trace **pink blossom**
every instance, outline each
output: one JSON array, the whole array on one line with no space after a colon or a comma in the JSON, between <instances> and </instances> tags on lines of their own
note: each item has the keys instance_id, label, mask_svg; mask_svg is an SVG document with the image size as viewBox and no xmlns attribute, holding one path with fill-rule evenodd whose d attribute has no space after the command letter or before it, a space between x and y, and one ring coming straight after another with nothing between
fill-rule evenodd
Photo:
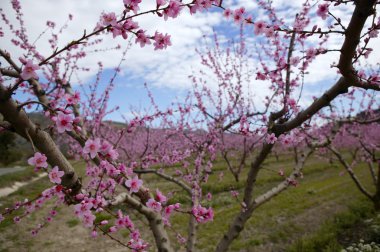
<instances>
[{"instance_id":1,"label":"pink blossom","mask_svg":"<svg viewBox=\"0 0 380 252\"><path fill-rule=\"evenodd\" d=\"M96 230L93 230L91 233L91 237L94 238L96 238L98 234Z\"/></svg>"},{"instance_id":2,"label":"pink blossom","mask_svg":"<svg viewBox=\"0 0 380 252\"><path fill-rule=\"evenodd\" d=\"M264 29L264 31L265 35L269 38L273 37L273 36L275 33L275 31L273 27L268 27Z\"/></svg>"},{"instance_id":3,"label":"pink blossom","mask_svg":"<svg viewBox=\"0 0 380 252\"><path fill-rule=\"evenodd\" d=\"M61 178L64 174L64 172L59 170L58 167L59 166L55 166L50 172L49 174L49 178L52 183L60 184L61 182Z\"/></svg>"},{"instance_id":4,"label":"pink blossom","mask_svg":"<svg viewBox=\"0 0 380 252\"><path fill-rule=\"evenodd\" d=\"M167 2L167 0L156 0L157 7L159 7L165 5Z\"/></svg>"},{"instance_id":5,"label":"pink blossom","mask_svg":"<svg viewBox=\"0 0 380 252\"><path fill-rule=\"evenodd\" d=\"M2 214L0 214L0 224L4 219L4 218Z\"/></svg>"},{"instance_id":6,"label":"pink blossom","mask_svg":"<svg viewBox=\"0 0 380 252\"><path fill-rule=\"evenodd\" d=\"M309 48L306 52L306 57L309 59L314 59L317 53L317 50L313 48Z\"/></svg>"},{"instance_id":7,"label":"pink blossom","mask_svg":"<svg viewBox=\"0 0 380 252\"><path fill-rule=\"evenodd\" d=\"M298 57L291 57L290 62L291 65L293 66L297 66L300 61L300 58Z\"/></svg>"},{"instance_id":8,"label":"pink blossom","mask_svg":"<svg viewBox=\"0 0 380 252\"><path fill-rule=\"evenodd\" d=\"M211 207L207 209L206 208L201 206L202 205L197 205L199 206L193 207L192 212L192 213L195 217L197 221L197 222L202 223L209 222L207 221L212 221L214 216L214 213Z\"/></svg>"},{"instance_id":9,"label":"pink blossom","mask_svg":"<svg viewBox=\"0 0 380 252\"><path fill-rule=\"evenodd\" d=\"M136 37L135 43L140 43L140 47L144 47L146 44L150 44L151 43L149 38L148 38L143 30L138 30L140 31L137 31L136 35L137 39Z\"/></svg>"},{"instance_id":10,"label":"pink blossom","mask_svg":"<svg viewBox=\"0 0 380 252\"><path fill-rule=\"evenodd\" d=\"M139 6L138 6L141 2L143 0L123 0L125 6L128 6L128 8L135 12L136 14L139 9Z\"/></svg>"},{"instance_id":11,"label":"pink blossom","mask_svg":"<svg viewBox=\"0 0 380 252\"><path fill-rule=\"evenodd\" d=\"M225 9L225 10L223 14L224 17L228 19L229 18L232 16L232 10L230 9Z\"/></svg>"},{"instance_id":12,"label":"pink blossom","mask_svg":"<svg viewBox=\"0 0 380 252\"><path fill-rule=\"evenodd\" d=\"M139 231L138 230L134 230L134 231L130 233L130 238L136 240L140 239L141 236Z\"/></svg>"},{"instance_id":13,"label":"pink blossom","mask_svg":"<svg viewBox=\"0 0 380 252\"><path fill-rule=\"evenodd\" d=\"M257 72L256 75L256 79L261 80L266 80L267 76L264 74L260 72Z\"/></svg>"},{"instance_id":14,"label":"pink blossom","mask_svg":"<svg viewBox=\"0 0 380 252\"><path fill-rule=\"evenodd\" d=\"M27 60L26 63L25 63L21 73L20 76L23 80L28 80L32 78L37 79L38 79L38 77L36 73L35 74L35 70L38 70L40 66L33 64L32 60Z\"/></svg>"},{"instance_id":15,"label":"pink blossom","mask_svg":"<svg viewBox=\"0 0 380 252\"><path fill-rule=\"evenodd\" d=\"M100 139L97 138L93 140L91 139L89 139L87 140L83 149L83 153L88 154L89 154L92 159L96 156L100 148Z\"/></svg>"},{"instance_id":16,"label":"pink blossom","mask_svg":"<svg viewBox=\"0 0 380 252\"><path fill-rule=\"evenodd\" d=\"M117 231L117 227L115 226L111 226L108 231L111 233L115 233Z\"/></svg>"},{"instance_id":17,"label":"pink blossom","mask_svg":"<svg viewBox=\"0 0 380 252\"><path fill-rule=\"evenodd\" d=\"M80 99L80 94L77 90L73 95L69 94L66 94L65 97L67 101L67 104L70 105L75 105L79 103Z\"/></svg>"},{"instance_id":18,"label":"pink blossom","mask_svg":"<svg viewBox=\"0 0 380 252\"><path fill-rule=\"evenodd\" d=\"M165 206L164 211L165 217L168 218L172 213L175 209L175 205L170 205L166 207Z\"/></svg>"},{"instance_id":19,"label":"pink blossom","mask_svg":"<svg viewBox=\"0 0 380 252\"><path fill-rule=\"evenodd\" d=\"M176 237L179 243L181 244L185 244L187 240L186 239L186 238L182 236L178 233Z\"/></svg>"},{"instance_id":20,"label":"pink blossom","mask_svg":"<svg viewBox=\"0 0 380 252\"><path fill-rule=\"evenodd\" d=\"M103 13L102 18L102 24L105 26L110 26L108 25L115 26L117 23L116 16L114 12L110 12L112 13Z\"/></svg>"},{"instance_id":21,"label":"pink blossom","mask_svg":"<svg viewBox=\"0 0 380 252\"><path fill-rule=\"evenodd\" d=\"M264 32L267 27L267 24L263 21L258 21L254 23L254 31L255 35L258 35Z\"/></svg>"},{"instance_id":22,"label":"pink blossom","mask_svg":"<svg viewBox=\"0 0 380 252\"><path fill-rule=\"evenodd\" d=\"M79 217L81 217L86 213L91 211L89 210L93 207L93 203L84 201L80 202L82 203L77 204L74 206L75 214L76 215Z\"/></svg>"},{"instance_id":23,"label":"pink blossom","mask_svg":"<svg viewBox=\"0 0 380 252\"><path fill-rule=\"evenodd\" d=\"M232 190L231 192L231 196L237 198L239 194L239 192L235 190Z\"/></svg>"},{"instance_id":24,"label":"pink blossom","mask_svg":"<svg viewBox=\"0 0 380 252\"><path fill-rule=\"evenodd\" d=\"M274 133L272 133L268 135L266 139L266 142L269 144L274 144L276 142L277 138Z\"/></svg>"},{"instance_id":25,"label":"pink blossom","mask_svg":"<svg viewBox=\"0 0 380 252\"><path fill-rule=\"evenodd\" d=\"M161 203L165 203L167 200L166 196L162 194L162 193L161 191L157 189L156 192L156 200Z\"/></svg>"},{"instance_id":26,"label":"pink blossom","mask_svg":"<svg viewBox=\"0 0 380 252\"><path fill-rule=\"evenodd\" d=\"M165 9L163 15L164 15L164 19L167 20L168 17L175 18L178 16L182 8L181 3L175 0L170 0L168 7Z\"/></svg>"},{"instance_id":27,"label":"pink blossom","mask_svg":"<svg viewBox=\"0 0 380 252\"><path fill-rule=\"evenodd\" d=\"M120 174L120 173L121 172L112 165L110 164L106 166L107 173L110 177L114 177Z\"/></svg>"},{"instance_id":28,"label":"pink blossom","mask_svg":"<svg viewBox=\"0 0 380 252\"><path fill-rule=\"evenodd\" d=\"M148 244L146 244L143 240L139 239L137 240L131 239L128 243L128 244L132 249L132 250L136 252L141 251L146 251L147 246L148 248Z\"/></svg>"},{"instance_id":29,"label":"pink blossom","mask_svg":"<svg viewBox=\"0 0 380 252\"><path fill-rule=\"evenodd\" d=\"M82 221L85 227L92 227L93 225L93 223L96 217L91 212L87 212L83 215L82 220Z\"/></svg>"},{"instance_id":30,"label":"pink blossom","mask_svg":"<svg viewBox=\"0 0 380 252\"><path fill-rule=\"evenodd\" d=\"M15 224L16 223L17 224L18 223L22 220L21 219L19 216L17 216L13 218Z\"/></svg>"},{"instance_id":31,"label":"pink blossom","mask_svg":"<svg viewBox=\"0 0 380 252\"><path fill-rule=\"evenodd\" d=\"M234 22L239 23L240 23L244 20L244 16L245 10L243 7L234 11L234 15L233 16Z\"/></svg>"},{"instance_id":32,"label":"pink blossom","mask_svg":"<svg viewBox=\"0 0 380 252\"><path fill-rule=\"evenodd\" d=\"M110 160L115 160L117 159L119 155L117 151L115 149L111 148L105 155L106 157L112 159Z\"/></svg>"},{"instance_id":33,"label":"pink blossom","mask_svg":"<svg viewBox=\"0 0 380 252\"><path fill-rule=\"evenodd\" d=\"M121 210L119 210L118 213L118 219L116 221L117 228L122 228L126 227L131 230L134 229L134 225L129 216L124 216Z\"/></svg>"},{"instance_id":34,"label":"pink blossom","mask_svg":"<svg viewBox=\"0 0 380 252\"><path fill-rule=\"evenodd\" d=\"M164 35L161 33L156 32L154 36L154 39L155 41L153 45L155 46L155 50L162 49L166 49L168 45L169 46L171 45L170 36L171 35L166 34Z\"/></svg>"},{"instance_id":35,"label":"pink blossom","mask_svg":"<svg viewBox=\"0 0 380 252\"><path fill-rule=\"evenodd\" d=\"M378 37L379 31L375 29L373 29L369 34L370 39L371 38L375 38Z\"/></svg>"},{"instance_id":36,"label":"pink blossom","mask_svg":"<svg viewBox=\"0 0 380 252\"><path fill-rule=\"evenodd\" d=\"M147 201L146 206L153 210L157 212L160 212L162 208L161 203L154 200L154 199L151 198Z\"/></svg>"},{"instance_id":37,"label":"pink blossom","mask_svg":"<svg viewBox=\"0 0 380 252\"><path fill-rule=\"evenodd\" d=\"M328 16L329 6L329 4L322 4L318 5L317 15L321 17L324 21Z\"/></svg>"},{"instance_id":38,"label":"pink blossom","mask_svg":"<svg viewBox=\"0 0 380 252\"><path fill-rule=\"evenodd\" d=\"M69 115L65 114L61 112L58 112L58 115L56 120L57 128L57 129L59 133L62 133L66 131L72 131L73 129L73 118Z\"/></svg>"},{"instance_id":39,"label":"pink blossom","mask_svg":"<svg viewBox=\"0 0 380 252\"><path fill-rule=\"evenodd\" d=\"M140 187L142 186L143 182L144 181L140 180L136 175L134 178L126 180L125 183L125 185L129 188L130 188L131 193L132 192L136 192L134 193L138 192Z\"/></svg>"},{"instance_id":40,"label":"pink blossom","mask_svg":"<svg viewBox=\"0 0 380 252\"><path fill-rule=\"evenodd\" d=\"M32 157L28 159L28 164L36 167L37 168L46 168L48 167L47 158L45 155L40 153L41 152L36 152L33 157Z\"/></svg>"},{"instance_id":41,"label":"pink blossom","mask_svg":"<svg viewBox=\"0 0 380 252\"><path fill-rule=\"evenodd\" d=\"M212 195L209 191L209 193L207 193L206 198L209 202L210 201L212 200Z\"/></svg>"}]
</instances>

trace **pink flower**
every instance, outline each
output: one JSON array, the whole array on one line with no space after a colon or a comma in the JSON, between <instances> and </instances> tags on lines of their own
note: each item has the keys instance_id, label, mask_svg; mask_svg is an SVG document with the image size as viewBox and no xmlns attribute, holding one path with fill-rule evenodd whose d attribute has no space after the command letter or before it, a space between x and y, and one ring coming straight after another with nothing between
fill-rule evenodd
<instances>
[{"instance_id":1,"label":"pink flower","mask_svg":"<svg viewBox=\"0 0 380 252\"><path fill-rule=\"evenodd\" d=\"M228 19L229 18L232 16L232 10L228 9L225 9L225 10L223 14L224 17Z\"/></svg>"},{"instance_id":2,"label":"pink flower","mask_svg":"<svg viewBox=\"0 0 380 252\"><path fill-rule=\"evenodd\" d=\"M164 213L166 217L169 217L171 214L175 209L174 205L170 205L164 208Z\"/></svg>"},{"instance_id":3,"label":"pink flower","mask_svg":"<svg viewBox=\"0 0 380 252\"><path fill-rule=\"evenodd\" d=\"M274 144L276 142L277 138L274 133L271 133L271 134L267 136L266 141L268 144Z\"/></svg>"},{"instance_id":4,"label":"pink flower","mask_svg":"<svg viewBox=\"0 0 380 252\"><path fill-rule=\"evenodd\" d=\"M117 151L115 149L111 148L105 155L106 157L112 159L110 160L115 160L117 159L119 155Z\"/></svg>"},{"instance_id":5,"label":"pink flower","mask_svg":"<svg viewBox=\"0 0 380 252\"><path fill-rule=\"evenodd\" d=\"M375 38L378 37L379 31L375 29L373 29L369 34L370 39L371 38Z\"/></svg>"},{"instance_id":6,"label":"pink flower","mask_svg":"<svg viewBox=\"0 0 380 252\"><path fill-rule=\"evenodd\" d=\"M204 223L210 221L212 221L214 216L214 213L211 207L207 209L206 208L201 206L202 205L197 205L199 206L193 207L192 212L192 213L196 219L198 223Z\"/></svg>"},{"instance_id":7,"label":"pink flower","mask_svg":"<svg viewBox=\"0 0 380 252\"><path fill-rule=\"evenodd\" d=\"M93 230L91 233L91 237L94 238L96 238L98 234L96 230Z\"/></svg>"},{"instance_id":8,"label":"pink flower","mask_svg":"<svg viewBox=\"0 0 380 252\"><path fill-rule=\"evenodd\" d=\"M168 45L169 46L171 45L170 36L171 35L167 35L169 34L164 35L161 33L156 32L154 36L154 39L155 41L153 45L155 46L155 50L162 49L166 49Z\"/></svg>"},{"instance_id":9,"label":"pink flower","mask_svg":"<svg viewBox=\"0 0 380 252\"><path fill-rule=\"evenodd\" d=\"M234 11L234 15L233 16L234 22L239 23L243 21L244 19L244 17L245 9L242 7Z\"/></svg>"},{"instance_id":10,"label":"pink flower","mask_svg":"<svg viewBox=\"0 0 380 252\"><path fill-rule=\"evenodd\" d=\"M329 6L329 4L322 4L318 5L317 15L321 17L324 21L328 16Z\"/></svg>"},{"instance_id":11,"label":"pink flower","mask_svg":"<svg viewBox=\"0 0 380 252\"><path fill-rule=\"evenodd\" d=\"M134 178L126 180L125 185L129 188L130 188L131 193L132 192L136 192L134 193L138 192L140 187L142 186L143 182L144 181L140 180L136 175Z\"/></svg>"},{"instance_id":12,"label":"pink flower","mask_svg":"<svg viewBox=\"0 0 380 252\"><path fill-rule=\"evenodd\" d=\"M57 126L57 129L59 133L62 133L66 131L72 131L73 129L73 118L69 115L67 115L61 112L59 112L57 118L56 122Z\"/></svg>"},{"instance_id":13,"label":"pink flower","mask_svg":"<svg viewBox=\"0 0 380 252\"><path fill-rule=\"evenodd\" d=\"M77 204L74 206L75 214L76 215L79 217L81 217L85 214L89 212L90 212L90 210L93 206L94 205L90 202L82 201L81 203Z\"/></svg>"},{"instance_id":14,"label":"pink flower","mask_svg":"<svg viewBox=\"0 0 380 252\"><path fill-rule=\"evenodd\" d=\"M156 200L160 202L161 203L165 203L167 200L166 196L162 194L162 192L157 189L156 190Z\"/></svg>"},{"instance_id":15,"label":"pink flower","mask_svg":"<svg viewBox=\"0 0 380 252\"><path fill-rule=\"evenodd\" d=\"M21 219L19 216L17 216L13 218L15 224L16 223L17 224L18 223L22 220Z\"/></svg>"},{"instance_id":16,"label":"pink flower","mask_svg":"<svg viewBox=\"0 0 380 252\"><path fill-rule=\"evenodd\" d=\"M164 15L164 19L167 20L168 17L175 18L178 16L182 8L181 5L181 3L175 0L170 0L168 7L165 9L163 15Z\"/></svg>"},{"instance_id":17,"label":"pink flower","mask_svg":"<svg viewBox=\"0 0 380 252\"><path fill-rule=\"evenodd\" d=\"M268 27L264 29L264 31L265 35L269 38L273 37L273 36L275 32L274 28L272 27Z\"/></svg>"},{"instance_id":18,"label":"pink flower","mask_svg":"<svg viewBox=\"0 0 380 252\"><path fill-rule=\"evenodd\" d=\"M108 231L111 233L115 233L117 231L117 227L115 226L111 226Z\"/></svg>"},{"instance_id":19,"label":"pink flower","mask_svg":"<svg viewBox=\"0 0 380 252\"><path fill-rule=\"evenodd\" d=\"M75 105L79 103L80 99L80 94L77 90L73 95L69 94L66 94L65 97L67 101L67 104L70 105Z\"/></svg>"},{"instance_id":20,"label":"pink flower","mask_svg":"<svg viewBox=\"0 0 380 252\"><path fill-rule=\"evenodd\" d=\"M162 207L161 203L154 200L154 199L151 198L147 201L146 206L149 208L157 212L160 212L162 208Z\"/></svg>"},{"instance_id":21,"label":"pink flower","mask_svg":"<svg viewBox=\"0 0 380 252\"><path fill-rule=\"evenodd\" d=\"M49 178L52 183L60 184L61 182L61 178L64 174L64 172L59 170L58 167L59 166L55 166L50 172L49 174Z\"/></svg>"},{"instance_id":22,"label":"pink flower","mask_svg":"<svg viewBox=\"0 0 380 252\"><path fill-rule=\"evenodd\" d=\"M85 145L83 149L83 153L88 154L89 154L92 159L96 156L99 150L101 145L100 144L100 139L96 138L98 139L92 140L90 139L86 141Z\"/></svg>"},{"instance_id":23,"label":"pink flower","mask_svg":"<svg viewBox=\"0 0 380 252\"><path fill-rule=\"evenodd\" d=\"M291 57L290 62L291 65L293 66L297 66L300 61L300 58L298 57Z\"/></svg>"},{"instance_id":24,"label":"pink flower","mask_svg":"<svg viewBox=\"0 0 380 252\"><path fill-rule=\"evenodd\" d=\"M150 44L151 43L149 38L148 38L143 30L138 30L140 31L137 31L136 35L137 39L136 37L135 43L140 43L140 47L144 47L146 44Z\"/></svg>"},{"instance_id":25,"label":"pink flower","mask_svg":"<svg viewBox=\"0 0 380 252\"><path fill-rule=\"evenodd\" d=\"M317 50L313 48L309 48L306 52L306 57L309 59L314 59L317 53Z\"/></svg>"},{"instance_id":26,"label":"pink flower","mask_svg":"<svg viewBox=\"0 0 380 252\"><path fill-rule=\"evenodd\" d=\"M105 26L111 25L112 26L116 26L117 22L115 13L113 12L109 13L104 13L102 16L102 24Z\"/></svg>"},{"instance_id":27,"label":"pink flower","mask_svg":"<svg viewBox=\"0 0 380 252\"><path fill-rule=\"evenodd\" d=\"M0 214L0 224L4 219L4 218L2 214Z\"/></svg>"},{"instance_id":28,"label":"pink flower","mask_svg":"<svg viewBox=\"0 0 380 252\"><path fill-rule=\"evenodd\" d=\"M87 212L83 215L82 220L83 223L85 227L92 227L93 225L93 223L96 217L89 211L90 212Z\"/></svg>"},{"instance_id":29,"label":"pink flower","mask_svg":"<svg viewBox=\"0 0 380 252\"><path fill-rule=\"evenodd\" d=\"M266 23L263 21L258 21L254 23L254 31L255 35L258 35L264 32L267 27Z\"/></svg>"},{"instance_id":30,"label":"pink flower","mask_svg":"<svg viewBox=\"0 0 380 252\"><path fill-rule=\"evenodd\" d=\"M36 152L34 156L28 159L28 164L36 167L37 168L46 168L48 167L47 158L45 155L38 152Z\"/></svg>"},{"instance_id":31,"label":"pink flower","mask_svg":"<svg viewBox=\"0 0 380 252\"><path fill-rule=\"evenodd\" d=\"M210 201L212 200L212 195L209 191L209 193L207 193L206 198L209 202Z\"/></svg>"},{"instance_id":32,"label":"pink flower","mask_svg":"<svg viewBox=\"0 0 380 252\"><path fill-rule=\"evenodd\" d=\"M239 194L239 192L235 190L232 190L231 192L231 196L237 198Z\"/></svg>"},{"instance_id":33,"label":"pink flower","mask_svg":"<svg viewBox=\"0 0 380 252\"><path fill-rule=\"evenodd\" d=\"M166 4L167 0L156 0L157 7L161 6Z\"/></svg>"},{"instance_id":34,"label":"pink flower","mask_svg":"<svg viewBox=\"0 0 380 252\"><path fill-rule=\"evenodd\" d=\"M33 64L32 60L27 60L27 61L24 66L20 75L20 77L24 80L28 80L32 78L37 79L38 79L38 77L36 73L35 74L35 70L38 70L40 66Z\"/></svg>"},{"instance_id":35,"label":"pink flower","mask_svg":"<svg viewBox=\"0 0 380 252\"><path fill-rule=\"evenodd\" d=\"M261 80L266 80L267 76L264 74L260 72L257 72L256 75L256 79Z\"/></svg>"}]
</instances>

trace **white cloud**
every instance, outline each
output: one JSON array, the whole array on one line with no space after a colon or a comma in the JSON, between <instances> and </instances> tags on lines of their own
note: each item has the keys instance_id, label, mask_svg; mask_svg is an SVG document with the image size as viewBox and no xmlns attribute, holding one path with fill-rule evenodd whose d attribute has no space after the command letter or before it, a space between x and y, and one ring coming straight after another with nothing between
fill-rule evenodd
<instances>
[{"instance_id":1,"label":"white cloud","mask_svg":"<svg viewBox=\"0 0 380 252\"><path fill-rule=\"evenodd\" d=\"M123 62L122 69L136 77L144 77L146 81L155 85L179 88L187 83L187 76L190 72L190 66L197 63L194 51L203 35L212 33L212 27L221 21L222 16L216 13L201 13L192 16L185 11L176 20L170 19L165 22L162 18L149 14L136 19L140 26L151 34L157 30L171 35L172 46L163 51L154 51L152 45L141 49L138 45L134 44L127 54L127 60ZM35 1L21 1L25 22L29 37L32 42L45 29L47 20L55 21L59 28L67 19L69 13L73 14L74 18L62 35L59 36L59 48L71 41L80 37L86 28L87 33L92 31L102 11L120 13L123 9L122 0L114 1L97 1L83 0L79 1L65 0L60 1L44 0L39 0L37 9ZM113 50L99 53L93 53L80 62L80 66L91 67L94 71L82 73L80 77L85 78L92 77L96 72L97 62L101 60L105 68L112 68L117 66L121 57L121 51ZM113 39L111 34L101 35L104 41L98 48L111 48L120 44L125 46L129 43L121 38ZM4 26L5 35L0 46L10 52L15 59L22 55L10 42L11 37L8 31ZM47 57L52 51L46 40L50 36L46 33L36 44L38 51ZM14 15L9 2L1 1L1 7L11 19L11 23L15 23ZM152 7L145 2L140 6L143 11Z\"/></svg>"},{"instance_id":2,"label":"white cloud","mask_svg":"<svg viewBox=\"0 0 380 252\"><path fill-rule=\"evenodd\" d=\"M142 79L150 85L167 88L182 89L189 88L191 84L187 77L195 69L200 68L198 55L194 53L196 47L200 45L203 34L212 34L212 28L224 22L220 11L202 13L192 16L186 12L182 14L175 20L170 19L166 21L151 14L136 19L142 28L154 34L155 30L170 34L173 45L164 51L154 51L152 46L141 49L138 45L134 45L127 54L127 58L122 64L122 76L131 79ZM44 0L32 1L22 0L21 4L24 11L25 25L31 40L35 40L45 28L46 20L56 21L58 27L64 24L67 19L69 13L74 14L74 19L59 38L61 48L72 40L80 37L85 29L90 32L97 22L102 11L120 13L123 8L122 0L109 1L91 0L83 0L79 1L71 0ZM330 68L331 63L338 59L338 53L329 53L316 59L310 67L310 74L305 77L306 89L323 81L332 81L337 76L335 70ZM104 52L89 54L79 65L96 69L97 62L101 60L105 68L113 68L120 62L120 51L108 51ZM283 17L285 21L290 23L294 20L293 16L300 8L303 1L299 0L293 1L279 0L273 2L275 7L280 9L279 17ZM247 11L251 12L254 17L261 17L265 14L262 10L258 11L256 3L250 0L230 0L225 3L233 9L244 5ZM100 36L105 40L99 48L110 48L120 44L126 46L128 42L119 38L114 40L110 34ZM334 8L333 13L341 18L346 24L354 7L343 5L339 8ZM1 47L9 50L16 59L19 53L11 43L9 34L4 25L5 37L1 38ZM52 51L46 42L47 34L37 42L37 48L45 56L50 55ZM374 52L367 61L373 64L378 63L380 44L376 38L370 45L374 48ZM342 38L339 34L330 37L328 47L340 49ZM1 1L0 5L8 16L12 16L11 23L16 23L9 2ZM267 85L259 83L265 87L257 89L255 93L259 101L268 93ZM148 9L153 6L155 1L143 1L142 9ZM94 76L95 71L84 73L79 77L86 79ZM317 17L310 22L316 22L321 26L324 22ZM254 59L249 64L254 69L258 62ZM229 36L231 32L227 29L220 37ZM249 40L252 46L256 41L256 37L252 36ZM316 43L319 39L314 37L310 43ZM252 27L246 28L252 32ZM316 6L311 11L316 11ZM313 5L318 1L312 1Z\"/></svg>"}]
</instances>

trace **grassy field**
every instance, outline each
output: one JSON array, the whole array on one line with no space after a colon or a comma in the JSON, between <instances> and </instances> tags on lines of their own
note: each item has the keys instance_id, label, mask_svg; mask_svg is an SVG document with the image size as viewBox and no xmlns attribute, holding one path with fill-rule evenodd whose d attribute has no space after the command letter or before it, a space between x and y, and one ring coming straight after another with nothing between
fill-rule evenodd
<instances>
[{"instance_id":1,"label":"grassy field","mask_svg":"<svg viewBox=\"0 0 380 252\"><path fill-rule=\"evenodd\" d=\"M310 158L304 170L304 178L299 180L299 186L290 188L256 210L239 237L232 245L231 251L339 251L342 247L366 237L370 237L367 226L376 226L380 221L372 210L372 206L357 189L347 174L339 175L343 168L336 165L332 165L315 158ZM94 240L89 237L89 230L82 227L81 223L74 217L72 207L60 207L58 217L40 232L39 236L33 238L29 233L47 213L51 205L47 204L40 210L34 213L15 226L10 220L6 220L0 224L0 251L124 251L124 249L104 236ZM216 164L207 184L202 187L204 193L211 192L213 196L213 202L204 204L211 204L215 212L214 222L199 225L198 230L197 251L213 251L217 242L227 229L231 220L240 209L240 203L229 194L231 189L238 190L242 195L246 170L242 174L240 183L236 183L232 175L225 171L223 180L219 181L219 172L223 170L225 165L221 162ZM278 162L273 158L268 159L265 163L255 189L255 194L259 195L283 180L277 174L278 168L284 168L289 173L292 168L292 159L282 156ZM1 209L15 201L30 198L40 192L49 185L48 179L44 178L23 188L4 199L0 199ZM173 201L179 201L186 206L190 201L189 197L183 193L174 185L170 184L151 175L144 175L149 187L153 189L157 187L166 192L174 189L178 191L174 196ZM170 234L174 237L176 232L186 235L188 217L183 215L174 215ZM366 166L357 168L358 176L370 186L371 181ZM84 170L83 164L78 163L75 168L83 174ZM183 250L173 237L173 244L179 251ZM146 239L151 241L150 233L147 231L142 234ZM105 214L99 214L97 220L110 218ZM145 226L147 221L140 219L136 225ZM120 232L119 237L127 236L128 232ZM360 232L353 232L358 226L362 227ZM135 216L133 212L126 208L131 215ZM174 172L173 169L166 172Z\"/></svg>"}]
</instances>

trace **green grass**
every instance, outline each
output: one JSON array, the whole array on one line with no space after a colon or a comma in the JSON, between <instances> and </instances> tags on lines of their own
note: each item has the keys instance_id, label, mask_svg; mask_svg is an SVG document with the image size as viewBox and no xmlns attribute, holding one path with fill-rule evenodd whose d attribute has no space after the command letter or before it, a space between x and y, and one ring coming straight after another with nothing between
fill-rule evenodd
<instances>
[{"instance_id":1,"label":"green grass","mask_svg":"<svg viewBox=\"0 0 380 252\"><path fill-rule=\"evenodd\" d=\"M289 251L320 251L312 248L322 248L328 251L337 251L342 247L340 238L345 230L349 229L361 219L371 215L371 206L357 189L347 174L339 177L339 173L344 169L334 164L333 165L316 158L311 158L307 163L303 172L304 178L299 180L299 184L296 188L291 187L270 201L255 210L252 217L247 223L244 230L232 245L230 251L270 251L265 246L273 244L273 251L280 251L289 246ZM240 203L242 199L243 189L248 170L248 166L244 168L240 177L240 181L237 184L234 178L226 169L224 161L216 162L207 184L202 185L203 194L210 192L214 195L212 202L203 201L201 205L212 206L215 212L214 222L198 225L197 251L213 251L217 243L227 229L230 222L240 210ZM255 197L262 194L284 180L276 173L280 168L284 169L286 174L290 174L293 167L292 155L287 156L280 156L280 162L276 162L275 157L271 157L264 163L254 190ZM183 209L189 209L190 201L189 196L175 185L151 175L143 175L145 185L154 192L155 188L160 188L164 193L175 190L176 192L170 202L179 202L183 205ZM31 198L47 187L51 185L46 177L29 186L24 187L3 201L5 206L25 198ZM177 232L186 235L189 216L185 214L174 214L171 220L173 225L169 230L173 246L179 248L175 237ZM124 210L135 220L135 225L147 230L147 221L139 215L135 215L128 206ZM360 179L367 185L371 183L368 170L365 165L360 165L356 170ZM80 162L73 165L82 178L85 171L84 163ZM74 217L63 224L69 228L82 224ZM112 218L106 213L97 213L96 222ZM240 192L239 200L232 198L230 194L231 188ZM165 168L166 174L174 174L176 167ZM7 220L0 224L0 233L4 226L11 225L11 221ZM224 179L219 181L219 173L224 170ZM151 234L147 231L142 233L149 238ZM125 232L120 235L127 237L129 233Z\"/></svg>"},{"instance_id":2,"label":"green grass","mask_svg":"<svg viewBox=\"0 0 380 252\"><path fill-rule=\"evenodd\" d=\"M66 220L66 225L71 228L76 226L81 222L77 219L72 219L67 221Z\"/></svg>"},{"instance_id":3,"label":"green grass","mask_svg":"<svg viewBox=\"0 0 380 252\"><path fill-rule=\"evenodd\" d=\"M380 229L374 229L373 227L380 224L380 216L376 216L371 203L365 200L362 200L350 206L348 211L335 215L331 220L326 222L313 234L304 236L296 241L295 244L288 248L287 252L308 252L331 251L339 251L350 244L358 241L361 239L378 242L380 241ZM369 221L362 221L371 217L371 225L364 225ZM359 234L359 237L353 237Z\"/></svg>"}]
</instances>

